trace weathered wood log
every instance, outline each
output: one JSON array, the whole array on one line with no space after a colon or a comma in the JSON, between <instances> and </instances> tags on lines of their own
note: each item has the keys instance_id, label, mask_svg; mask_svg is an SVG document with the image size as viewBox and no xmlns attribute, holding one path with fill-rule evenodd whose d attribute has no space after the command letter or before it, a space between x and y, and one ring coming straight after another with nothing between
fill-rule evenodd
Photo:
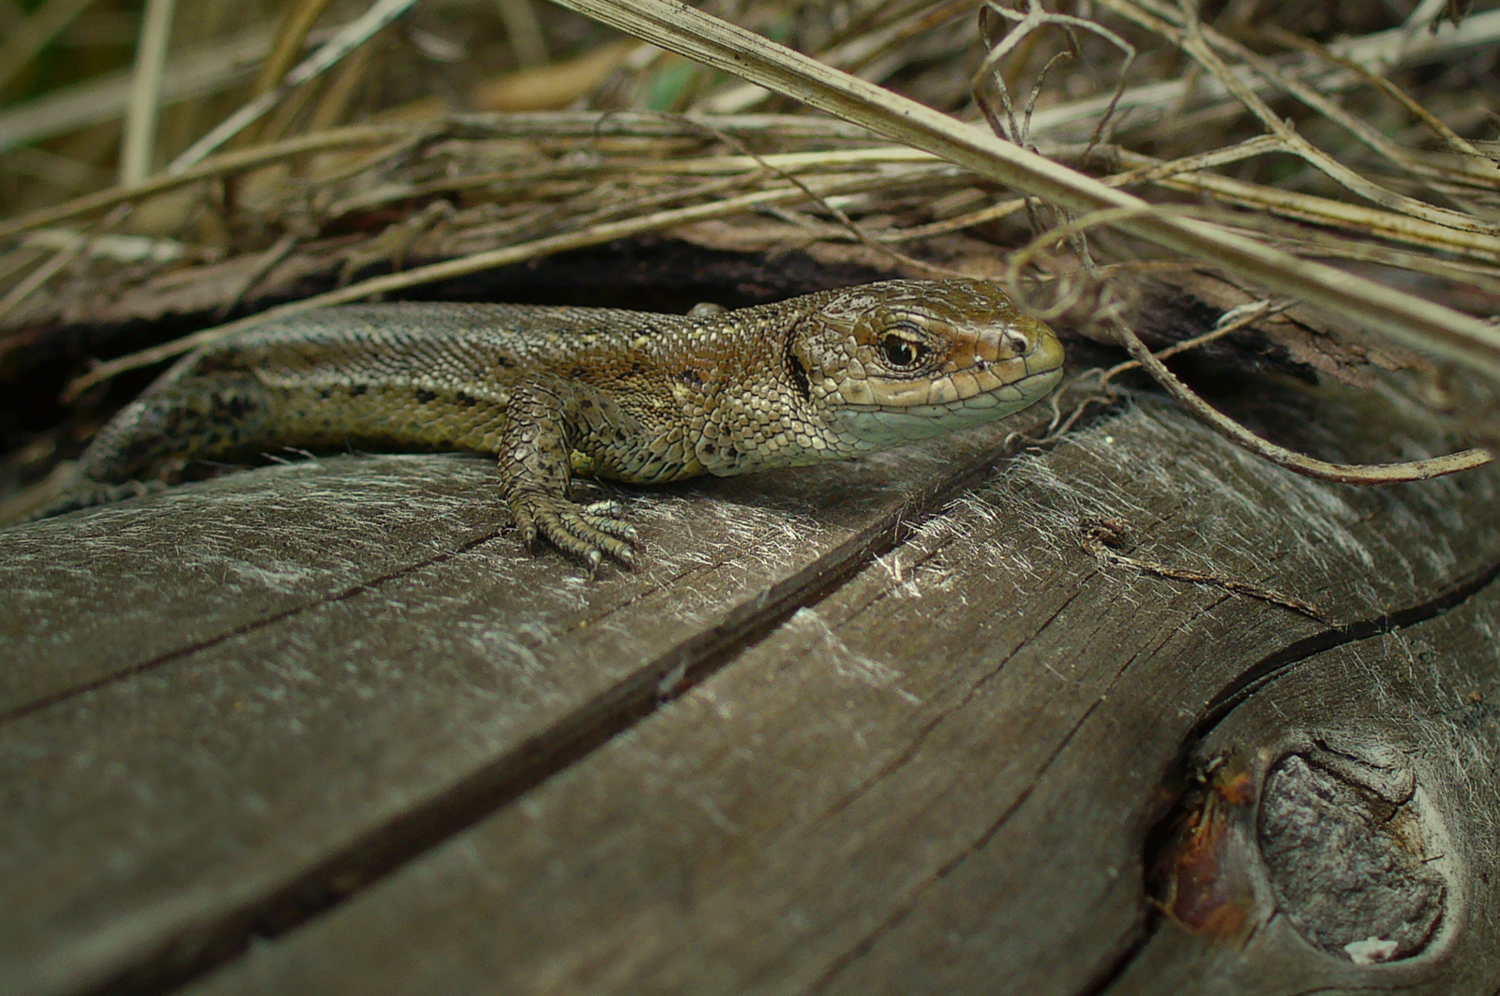
<instances>
[{"instance_id":1,"label":"weathered wood log","mask_svg":"<svg viewBox=\"0 0 1500 996\"><path fill-rule=\"evenodd\" d=\"M345 457L239 474L111 508L0 532L5 661L0 767L0 990L19 993L163 992L191 979L190 993L401 992L965 993L1292 992L1317 987L1491 993L1500 980L1495 849L1499 602L1500 474L1492 470L1375 491L1309 482L1254 461L1152 398L989 473L1006 430L967 436L862 464L627 495L653 557L641 571L589 581L557 556L527 557L507 534L484 461L439 457ZM1428 417L1398 396L1317 392L1292 384L1250 409L1284 441L1341 460L1427 455L1450 447ZM1253 584L1316 607L1317 619L1242 591L1162 577L1089 552L1080 540L1102 520L1129 525L1128 557ZM1396 423L1411 452L1387 450Z\"/></svg>"}]
</instances>

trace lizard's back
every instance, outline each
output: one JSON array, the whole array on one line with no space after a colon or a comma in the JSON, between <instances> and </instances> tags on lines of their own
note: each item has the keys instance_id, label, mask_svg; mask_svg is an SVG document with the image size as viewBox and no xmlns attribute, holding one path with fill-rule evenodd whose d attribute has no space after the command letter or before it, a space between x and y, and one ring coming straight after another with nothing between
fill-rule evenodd
<instances>
[{"instance_id":1,"label":"lizard's back","mask_svg":"<svg viewBox=\"0 0 1500 996\"><path fill-rule=\"evenodd\" d=\"M282 447L463 450L495 452L513 385L541 374L607 382L654 353L662 338L674 338L684 320L674 316L622 310L445 303L403 303L328 308L252 329L192 354L163 376L104 429L80 459L79 470L89 480L110 483L153 478L186 456L231 460Z\"/></svg>"},{"instance_id":2,"label":"lizard's back","mask_svg":"<svg viewBox=\"0 0 1500 996\"><path fill-rule=\"evenodd\" d=\"M676 316L598 309L450 304L356 306L304 313L217 342L184 359L106 426L79 461L80 483L51 513L127 494L132 481L164 480L186 458L234 459L280 448L472 449L497 456L500 485L522 539L542 537L594 565L606 554L629 563L636 535L606 511L573 504L566 495L575 473L644 485L709 473L723 476L846 458L992 420L1031 404L1047 393L1062 375L1063 347L1047 326L1019 312L1000 290L979 280L894 281L830 291L735 311Z\"/></svg>"}]
</instances>

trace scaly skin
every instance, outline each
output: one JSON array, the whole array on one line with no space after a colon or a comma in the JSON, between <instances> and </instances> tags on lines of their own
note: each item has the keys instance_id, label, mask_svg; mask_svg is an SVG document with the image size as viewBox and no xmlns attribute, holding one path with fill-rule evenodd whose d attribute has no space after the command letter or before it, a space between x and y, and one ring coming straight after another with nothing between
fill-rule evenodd
<instances>
[{"instance_id":1,"label":"scaly skin","mask_svg":"<svg viewBox=\"0 0 1500 996\"><path fill-rule=\"evenodd\" d=\"M637 536L607 508L581 507L565 497L573 473L635 483L669 482L705 473L727 475L851 457L1003 417L1043 398L1062 376L1063 350L1050 328L1018 312L1001 291L980 281L891 281L813 294L765 306L686 316L594 309L462 304L401 304L342 307L303 314L228 338L185 357L104 428L78 462L84 494L116 496L125 482L165 476L191 458L232 459L279 447L478 451L498 455L501 487L523 539L532 546L538 535L596 567L604 553L629 564Z\"/></svg>"}]
</instances>

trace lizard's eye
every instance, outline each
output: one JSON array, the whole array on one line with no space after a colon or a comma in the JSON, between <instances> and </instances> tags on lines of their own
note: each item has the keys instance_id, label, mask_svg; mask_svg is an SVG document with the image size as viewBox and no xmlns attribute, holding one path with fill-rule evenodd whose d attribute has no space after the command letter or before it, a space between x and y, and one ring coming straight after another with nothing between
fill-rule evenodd
<instances>
[{"instance_id":1,"label":"lizard's eye","mask_svg":"<svg viewBox=\"0 0 1500 996\"><path fill-rule=\"evenodd\" d=\"M880 339L879 346L886 361L894 368L903 369L912 367L919 363L929 350L924 344L896 334L887 334Z\"/></svg>"}]
</instances>

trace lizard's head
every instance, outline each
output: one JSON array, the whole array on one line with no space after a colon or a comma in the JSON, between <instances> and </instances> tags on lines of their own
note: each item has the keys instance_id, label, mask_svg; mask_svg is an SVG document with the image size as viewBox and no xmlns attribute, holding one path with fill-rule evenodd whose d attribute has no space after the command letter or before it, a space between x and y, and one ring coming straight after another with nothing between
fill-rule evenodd
<instances>
[{"instance_id":1,"label":"lizard's head","mask_svg":"<svg viewBox=\"0 0 1500 996\"><path fill-rule=\"evenodd\" d=\"M938 281L890 281L836 292L800 326L802 333L793 339L788 358L795 376L805 377L810 398L826 407L828 416L867 447L893 445L997 419L1025 408L1045 396L1062 377L1063 347L1051 328L1021 313L1001 290L983 281L957 279Z\"/></svg>"}]
</instances>

